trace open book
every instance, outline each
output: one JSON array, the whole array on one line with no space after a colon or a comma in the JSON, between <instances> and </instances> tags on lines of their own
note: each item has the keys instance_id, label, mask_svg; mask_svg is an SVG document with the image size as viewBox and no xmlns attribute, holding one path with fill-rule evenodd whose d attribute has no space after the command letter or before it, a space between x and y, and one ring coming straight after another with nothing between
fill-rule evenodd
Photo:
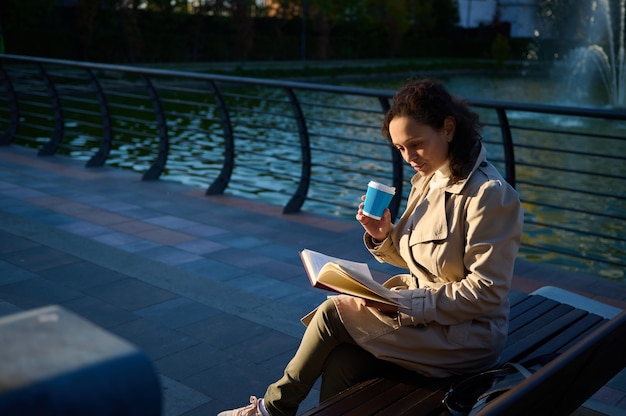
<instances>
[{"instance_id":1,"label":"open book","mask_svg":"<svg viewBox=\"0 0 626 416\"><path fill-rule=\"evenodd\" d=\"M311 250L305 249L299 253L311 283L315 287L339 293L351 295L368 300L402 307L399 294L385 287L374 280L367 264L336 258Z\"/></svg>"}]
</instances>

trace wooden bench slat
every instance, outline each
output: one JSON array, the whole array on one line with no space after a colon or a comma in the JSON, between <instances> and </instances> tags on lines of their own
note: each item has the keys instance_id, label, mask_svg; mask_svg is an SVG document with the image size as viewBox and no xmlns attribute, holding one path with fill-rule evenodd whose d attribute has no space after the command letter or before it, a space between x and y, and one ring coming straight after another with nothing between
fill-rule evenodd
<instances>
[{"instance_id":1,"label":"wooden bench slat","mask_svg":"<svg viewBox=\"0 0 626 416\"><path fill-rule=\"evenodd\" d=\"M558 302L537 296L537 299L532 299L538 301L532 303L532 307L528 308L518 315L513 318L509 317L509 334L513 333L521 327L538 318L543 314L560 305ZM536 296L529 296L529 298L533 298ZM521 307L529 305L522 304Z\"/></svg>"},{"instance_id":2,"label":"wooden bench slat","mask_svg":"<svg viewBox=\"0 0 626 416\"><path fill-rule=\"evenodd\" d=\"M418 375L404 380L396 380L381 378L362 382L331 398L305 413L301 416L335 416L396 415L406 411L406 414L414 414L411 409L417 408L423 413L426 409L434 415L441 412L441 403L444 393L456 379L452 378L444 379L436 379L426 378Z\"/></svg>"},{"instance_id":3,"label":"wooden bench slat","mask_svg":"<svg viewBox=\"0 0 626 416\"><path fill-rule=\"evenodd\" d=\"M398 382L383 391L376 392L376 394L369 395L368 398L360 403L356 403L356 406L342 414L349 416L373 415L384 409L396 401L401 399L415 392L419 387L412 383Z\"/></svg>"},{"instance_id":4,"label":"wooden bench slat","mask_svg":"<svg viewBox=\"0 0 626 416\"><path fill-rule=\"evenodd\" d=\"M537 305L545 300L545 298L541 296L526 296L525 298L511 305L510 310L509 319L511 322L527 311L537 306Z\"/></svg>"},{"instance_id":5,"label":"wooden bench slat","mask_svg":"<svg viewBox=\"0 0 626 416\"><path fill-rule=\"evenodd\" d=\"M574 308L568 305L563 305L561 304L544 312L544 313L539 316L535 316L529 317L529 320L523 325L517 325L517 330L509 330L509 334L507 340L508 343L514 343L529 336L544 327L548 324L562 317L574 309Z\"/></svg>"},{"instance_id":6,"label":"wooden bench slat","mask_svg":"<svg viewBox=\"0 0 626 416\"><path fill-rule=\"evenodd\" d=\"M550 322L544 323L539 329L523 338L515 340L515 342L506 346L501 356L501 363L513 361L521 361L532 353L536 349L557 335L561 333L566 329L585 316L587 312L575 309ZM550 353L556 351L547 351Z\"/></svg>"},{"instance_id":7,"label":"wooden bench slat","mask_svg":"<svg viewBox=\"0 0 626 416\"><path fill-rule=\"evenodd\" d=\"M385 391L398 382L390 379L378 378L376 379L368 380L358 384L322 402L316 407L303 414L302 416L322 415L337 415L344 414L349 411L355 406L365 401L374 392Z\"/></svg>"},{"instance_id":8,"label":"wooden bench slat","mask_svg":"<svg viewBox=\"0 0 626 416\"><path fill-rule=\"evenodd\" d=\"M513 307L528 297L528 294L522 292L516 291L512 291L510 292L509 293L509 299L511 307Z\"/></svg>"},{"instance_id":9,"label":"wooden bench slat","mask_svg":"<svg viewBox=\"0 0 626 416\"><path fill-rule=\"evenodd\" d=\"M445 393L443 392L450 387L446 387L438 390L434 389L420 388L416 389L408 395L396 401L392 405L374 414L377 416L408 416L421 415L425 416L432 415L437 415L441 413L442 408L441 404Z\"/></svg>"},{"instance_id":10,"label":"wooden bench slat","mask_svg":"<svg viewBox=\"0 0 626 416\"><path fill-rule=\"evenodd\" d=\"M554 352L562 352L570 347L575 343L582 339L594 330L603 324L608 321L608 320L593 314L587 314L587 315L544 344L527 357L525 359L531 359L546 354Z\"/></svg>"}]
</instances>

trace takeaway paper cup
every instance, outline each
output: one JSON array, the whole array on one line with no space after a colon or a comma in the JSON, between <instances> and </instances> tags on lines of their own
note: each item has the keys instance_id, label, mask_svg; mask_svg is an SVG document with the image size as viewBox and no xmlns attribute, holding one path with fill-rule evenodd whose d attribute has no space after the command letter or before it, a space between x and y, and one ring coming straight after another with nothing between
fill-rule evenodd
<instances>
[{"instance_id":1,"label":"takeaway paper cup","mask_svg":"<svg viewBox=\"0 0 626 416\"><path fill-rule=\"evenodd\" d=\"M374 219L381 219L385 210L388 206L395 193L395 187L391 187L371 180L368 184L363 210L363 214Z\"/></svg>"}]
</instances>

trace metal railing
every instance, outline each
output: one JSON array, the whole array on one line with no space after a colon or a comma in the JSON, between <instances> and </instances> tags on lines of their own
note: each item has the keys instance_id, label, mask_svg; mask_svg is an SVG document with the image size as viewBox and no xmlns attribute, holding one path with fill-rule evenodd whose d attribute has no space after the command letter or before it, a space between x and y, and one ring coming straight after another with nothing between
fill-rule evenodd
<instances>
[{"instance_id":1,"label":"metal railing","mask_svg":"<svg viewBox=\"0 0 626 416\"><path fill-rule=\"evenodd\" d=\"M206 187L206 194L229 192L282 205L285 213L295 213L302 209L335 215L353 215L366 183L373 178L393 184L398 190L391 207L394 219L400 212L409 190L402 186L414 172L403 164L397 153L380 137L380 123L394 93L390 91L154 69L8 55L0 55L0 145L13 143L38 149L41 156L59 153L85 160L88 167L109 165L141 171L144 180L163 178ZM546 261L618 279L624 279L626 241L623 224L626 217L624 182L626 175L626 111L613 109L576 108L481 100L469 100L485 123L484 136L490 159L519 191L526 211L523 254L531 260Z\"/></svg>"}]
</instances>

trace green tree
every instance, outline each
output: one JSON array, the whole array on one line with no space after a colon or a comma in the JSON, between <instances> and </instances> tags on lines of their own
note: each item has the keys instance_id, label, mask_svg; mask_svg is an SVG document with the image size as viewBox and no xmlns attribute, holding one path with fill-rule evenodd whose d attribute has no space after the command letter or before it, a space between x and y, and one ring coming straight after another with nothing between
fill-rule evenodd
<instances>
[{"instance_id":1,"label":"green tree","mask_svg":"<svg viewBox=\"0 0 626 416\"><path fill-rule=\"evenodd\" d=\"M128 54L128 58L130 62L139 62L143 60L145 47L143 34L139 25L139 7L142 1L140 0L114 0L115 7L119 12L120 19L122 24L122 28L127 40Z\"/></svg>"},{"instance_id":2,"label":"green tree","mask_svg":"<svg viewBox=\"0 0 626 416\"><path fill-rule=\"evenodd\" d=\"M254 44L254 31L252 15L253 0L231 0L231 13L235 26L237 29L237 49L240 59L246 60Z\"/></svg>"},{"instance_id":3,"label":"green tree","mask_svg":"<svg viewBox=\"0 0 626 416\"><path fill-rule=\"evenodd\" d=\"M331 51L331 32L338 22L353 21L363 18L364 14L363 0L306 0L308 7L308 18L312 23L314 29L317 35L316 50L316 57L319 59L326 59L330 57Z\"/></svg>"},{"instance_id":4,"label":"green tree","mask_svg":"<svg viewBox=\"0 0 626 416\"><path fill-rule=\"evenodd\" d=\"M133 3L133 7L145 8L147 10L156 12L171 13L186 13L189 8L189 4L187 0L127 0L128 3Z\"/></svg>"},{"instance_id":5,"label":"green tree","mask_svg":"<svg viewBox=\"0 0 626 416\"><path fill-rule=\"evenodd\" d=\"M93 40L96 22L96 19L100 6L99 0L79 0L75 9L76 28L77 32L76 34L79 47L80 53L82 59L90 59L89 53Z\"/></svg>"},{"instance_id":6,"label":"green tree","mask_svg":"<svg viewBox=\"0 0 626 416\"><path fill-rule=\"evenodd\" d=\"M491 45L491 52L493 57L496 61L496 67L499 69L503 69L504 67L505 60L511 58L511 48L510 44L509 39L501 34L497 34Z\"/></svg>"},{"instance_id":7,"label":"green tree","mask_svg":"<svg viewBox=\"0 0 626 416\"><path fill-rule=\"evenodd\" d=\"M407 0L407 6L411 21L411 26L418 27L421 31L425 32L440 31L438 32L446 31L452 28L459 21L458 12L458 3L454 0Z\"/></svg>"},{"instance_id":8,"label":"green tree","mask_svg":"<svg viewBox=\"0 0 626 416\"><path fill-rule=\"evenodd\" d=\"M385 0L366 0L365 5L364 16L370 16L370 20L373 26L380 25L384 28L387 37L387 41L389 56L393 57L402 49L404 36L408 30L411 24L411 16L409 12L409 0L402 0L390 2Z\"/></svg>"},{"instance_id":9,"label":"green tree","mask_svg":"<svg viewBox=\"0 0 626 416\"><path fill-rule=\"evenodd\" d=\"M5 53L4 38L2 28L1 22L0 24L0 54L4 54Z\"/></svg>"},{"instance_id":10,"label":"green tree","mask_svg":"<svg viewBox=\"0 0 626 416\"><path fill-rule=\"evenodd\" d=\"M289 20L290 19L299 19L302 12L302 0L278 0L271 2L270 6L257 7L257 16L265 16L277 19Z\"/></svg>"}]
</instances>

